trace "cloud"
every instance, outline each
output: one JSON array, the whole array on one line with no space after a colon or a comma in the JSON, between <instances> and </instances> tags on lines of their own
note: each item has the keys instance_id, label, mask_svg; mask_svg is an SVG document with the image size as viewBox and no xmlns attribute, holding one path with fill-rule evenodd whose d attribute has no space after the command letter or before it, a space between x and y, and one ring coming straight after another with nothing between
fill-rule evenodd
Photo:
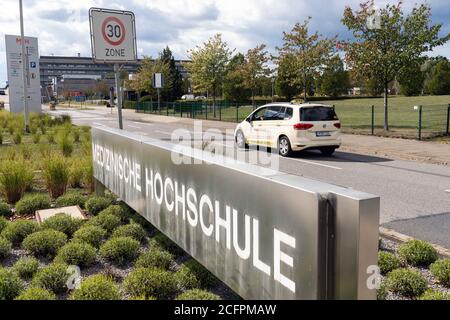
<instances>
[{"instance_id":1,"label":"cloud","mask_svg":"<svg viewBox=\"0 0 450 320\"><path fill-rule=\"evenodd\" d=\"M346 4L356 9L362 0L321 0L317 1L297 0L107 0L24 0L26 35L39 37L40 54L45 55L60 55L75 56L78 52L87 57L91 53L89 31L88 11L90 7L105 7L113 9L130 10L135 13L137 21L138 55L156 56L167 45L171 48L177 58L182 59L187 58L187 50L199 45L216 33L221 33L231 48L243 52L261 43L266 43L272 54L275 47L281 45L283 31L289 31L296 22L301 22L311 16L311 30L317 30L325 36L333 36L337 34L345 40L351 36L340 21ZM7 0L0 0L0 7L5 14L0 15L0 87L6 80L5 51L3 38L5 34L19 34L19 13L17 1ZM444 24L442 32L450 32L450 8L446 0L426 0L433 7L433 20ZM436 49L432 54L450 56L450 44ZM376 0L376 4L381 7L388 3L396 3L397 1ZM415 2L407 1L404 5L408 10Z\"/></svg>"}]
</instances>

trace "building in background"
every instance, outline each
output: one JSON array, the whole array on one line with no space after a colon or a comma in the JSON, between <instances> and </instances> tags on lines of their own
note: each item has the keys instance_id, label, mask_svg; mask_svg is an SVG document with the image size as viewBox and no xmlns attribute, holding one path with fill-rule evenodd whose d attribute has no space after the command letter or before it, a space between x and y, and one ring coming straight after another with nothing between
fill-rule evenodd
<instances>
[{"instance_id":1,"label":"building in background","mask_svg":"<svg viewBox=\"0 0 450 320\"><path fill-rule=\"evenodd\" d=\"M113 65L95 63L91 57L82 57L79 55L75 57L51 56L40 56L40 78L42 90L42 95L45 101L53 96L62 97L78 96L80 93L85 95L93 90L97 86L108 87L108 92L110 87L114 87L114 74ZM123 72L130 74L137 73L141 59L136 63L130 63L123 66ZM178 60L176 66L184 78L188 76L187 71L182 64L188 61Z\"/></svg>"}]
</instances>

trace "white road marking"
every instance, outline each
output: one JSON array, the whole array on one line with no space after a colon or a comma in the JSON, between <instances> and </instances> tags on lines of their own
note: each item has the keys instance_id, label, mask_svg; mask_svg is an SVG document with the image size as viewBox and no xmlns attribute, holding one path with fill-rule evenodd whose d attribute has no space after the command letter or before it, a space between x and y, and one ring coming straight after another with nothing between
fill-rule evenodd
<instances>
[{"instance_id":1,"label":"white road marking","mask_svg":"<svg viewBox=\"0 0 450 320\"><path fill-rule=\"evenodd\" d=\"M447 193L450 193L450 189L444 191Z\"/></svg>"},{"instance_id":2,"label":"white road marking","mask_svg":"<svg viewBox=\"0 0 450 320\"><path fill-rule=\"evenodd\" d=\"M137 129L142 129L140 127L131 125L126 125L129 127Z\"/></svg>"},{"instance_id":3,"label":"white road marking","mask_svg":"<svg viewBox=\"0 0 450 320\"><path fill-rule=\"evenodd\" d=\"M342 168L334 166L324 164L316 162L310 161L294 158L285 158L283 159L296 161L312 165L320 166L337 170L343 170Z\"/></svg>"},{"instance_id":4,"label":"white road marking","mask_svg":"<svg viewBox=\"0 0 450 320\"><path fill-rule=\"evenodd\" d=\"M98 126L102 126L106 127L106 125L101 123L95 122L94 122L91 124Z\"/></svg>"},{"instance_id":5,"label":"white road marking","mask_svg":"<svg viewBox=\"0 0 450 320\"><path fill-rule=\"evenodd\" d=\"M170 135L171 137L172 133L170 132L162 131L158 130L155 130L154 132L166 135Z\"/></svg>"}]
</instances>

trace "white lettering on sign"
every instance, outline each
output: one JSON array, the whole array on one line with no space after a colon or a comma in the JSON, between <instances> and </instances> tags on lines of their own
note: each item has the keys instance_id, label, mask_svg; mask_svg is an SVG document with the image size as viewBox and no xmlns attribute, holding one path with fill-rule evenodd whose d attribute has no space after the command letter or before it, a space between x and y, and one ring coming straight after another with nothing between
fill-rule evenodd
<instances>
[{"instance_id":1,"label":"white lettering on sign","mask_svg":"<svg viewBox=\"0 0 450 320\"><path fill-rule=\"evenodd\" d=\"M189 226L200 229L206 237L213 237L217 243L223 243L227 250L233 250L243 260L251 260L254 268L270 277L292 292L296 293L296 283L288 276L294 274L295 265L293 257L286 252L289 248L296 249L296 239L277 228L273 229L273 267L260 257L260 221L248 214L241 213L230 205L224 205L207 194L199 194L194 187L183 184L169 176L164 176L155 170L147 168L142 169L141 165L128 156L115 153L109 149L94 143L93 148L94 163L137 191L142 193L141 178L142 173L145 180L145 194L148 200L154 201L158 206L164 206L167 211L182 220L187 221ZM239 240L239 234L243 234L243 238ZM285 272L289 267L292 272ZM281 266L284 263L283 274ZM239 233L240 228L244 229Z\"/></svg>"}]
</instances>

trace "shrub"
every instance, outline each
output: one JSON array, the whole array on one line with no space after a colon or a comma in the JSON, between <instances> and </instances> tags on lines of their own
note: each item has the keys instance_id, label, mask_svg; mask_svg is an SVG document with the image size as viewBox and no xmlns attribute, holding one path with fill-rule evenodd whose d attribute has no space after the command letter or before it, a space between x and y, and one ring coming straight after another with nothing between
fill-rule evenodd
<instances>
[{"instance_id":1,"label":"shrub","mask_svg":"<svg viewBox=\"0 0 450 320\"><path fill-rule=\"evenodd\" d=\"M14 144L18 145L21 144L22 140L22 134L18 132L13 135L13 140Z\"/></svg>"},{"instance_id":2,"label":"shrub","mask_svg":"<svg viewBox=\"0 0 450 320\"><path fill-rule=\"evenodd\" d=\"M11 242L14 246L20 245L25 238L29 235L37 231L39 226L33 221L21 220L17 220L19 221L10 222L4 229L1 234L5 238Z\"/></svg>"},{"instance_id":3,"label":"shrub","mask_svg":"<svg viewBox=\"0 0 450 320\"><path fill-rule=\"evenodd\" d=\"M184 263L176 274L179 286L184 289L203 288L209 287L217 283L217 278L210 272L199 263L192 258Z\"/></svg>"},{"instance_id":4,"label":"shrub","mask_svg":"<svg viewBox=\"0 0 450 320\"><path fill-rule=\"evenodd\" d=\"M376 294L377 300L386 300L386 299L388 295L388 290L386 280L385 278L384 280L382 280L379 288L377 289Z\"/></svg>"},{"instance_id":5,"label":"shrub","mask_svg":"<svg viewBox=\"0 0 450 320\"><path fill-rule=\"evenodd\" d=\"M51 291L55 293L60 293L65 291L67 287L66 283L67 283L70 275L67 271L67 266L63 264L57 263L53 263L42 269L38 270L34 277L32 281L32 285Z\"/></svg>"},{"instance_id":6,"label":"shrub","mask_svg":"<svg viewBox=\"0 0 450 320\"><path fill-rule=\"evenodd\" d=\"M37 259L33 257L22 257L14 264L13 269L22 279L31 279L36 272L38 271L39 267L39 263Z\"/></svg>"},{"instance_id":7,"label":"shrub","mask_svg":"<svg viewBox=\"0 0 450 320\"><path fill-rule=\"evenodd\" d=\"M107 233L107 231L100 227L96 226L85 226L80 229L74 233L73 238L74 241L78 241L86 243L91 245L94 247L98 248L102 242L106 237Z\"/></svg>"},{"instance_id":8,"label":"shrub","mask_svg":"<svg viewBox=\"0 0 450 320\"><path fill-rule=\"evenodd\" d=\"M121 296L117 285L109 278L103 275L94 275L87 278L81 282L80 288L75 290L70 297L71 300L120 300Z\"/></svg>"},{"instance_id":9,"label":"shrub","mask_svg":"<svg viewBox=\"0 0 450 320\"><path fill-rule=\"evenodd\" d=\"M82 165L84 173L83 176L83 185L87 188L88 188L90 192L94 192L95 190L95 185L93 175L93 166L92 161L88 160L90 161L84 161L83 165Z\"/></svg>"},{"instance_id":10,"label":"shrub","mask_svg":"<svg viewBox=\"0 0 450 320\"><path fill-rule=\"evenodd\" d=\"M0 202L0 217L9 217L13 214L12 213L10 206L6 203ZM1 228L0 230L1 232Z\"/></svg>"},{"instance_id":11,"label":"shrub","mask_svg":"<svg viewBox=\"0 0 450 320\"><path fill-rule=\"evenodd\" d=\"M95 216L105 209L111 205L111 200L105 197L103 197L93 196L87 200L85 205L88 213Z\"/></svg>"},{"instance_id":12,"label":"shrub","mask_svg":"<svg viewBox=\"0 0 450 320\"><path fill-rule=\"evenodd\" d=\"M3 134L0 129L0 145L4 144L3 143Z\"/></svg>"},{"instance_id":13,"label":"shrub","mask_svg":"<svg viewBox=\"0 0 450 320\"><path fill-rule=\"evenodd\" d=\"M436 249L428 243L424 241L420 240L412 240L400 246L398 252L400 257L409 264L416 267L423 266L428 267L429 265L437 260L438 256Z\"/></svg>"},{"instance_id":14,"label":"shrub","mask_svg":"<svg viewBox=\"0 0 450 320\"><path fill-rule=\"evenodd\" d=\"M109 205L106 209L102 210L99 214L112 214L116 216L121 219L122 222L124 223L128 222L131 216L128 213L121 205Z\"/></svg>"},{"instance_id":15,"label":"shrub","mask_svg":"<svg viewBox=\"0 0 450 320\"><path fill-rule=\"evenodd\" d=\"M23 160L29 160L31 158L32 152L31 148L27 145L22 145L20 149L22 156Z\"/></svg>"},{"instance_id":16,"label":"shrub","mask_svg":"<svg viewBox=\"0 0 450 320\"><path fill-rule=\"evenodd\" d=\"M34 194L32 195L28 195L24 197L19 201L17 202L16 207L16 213L20 215L34 215L37 210L47 209L51 206L49 197L47 195L39 194Z\"/></svg>"},{"instance_id":17,"label":"shrub","mask_svg":"<svg viewBox=\"0 0 450 320\"><path fill-rule=\"evenodd\" d=\"M450 287L450 260L448 259L442 259L437 261L430 266L430 270L432 274L435 278L439 280L439 282L445 286Z\"/></svg>"},{"instance_id":18,"label":"shrub","mask_svg":"<svg viewBox=\"0 0 450 320\"><path fill-rule=\"evenodd\" d=\"M50 144L54 144L55 142L55 137L53 132L48 132L46 136L47 140L48 143Z\"/></svg>"},{"instance_id":19,"label":"shrub","mask_svg":"<svg viewBox=\"0 0 450 320\"><path fill-rule=\"evenodd\" d=\"M153 268L168 269L173 261L173 255L168 252L164 250L157 248L153 248L146 251L140 255L135 264L136 267L149 268Z\"/></svg>"},{"instance_id":20,"label":"shrub","mask_svg":"<svg viewBox=\"0 0 450 320\"><path fill-rule=\"evenodd\" d=\"M57 156L47 159L47 160L44 166L44 177L46 184L48 190L52 198L55 199L59 197L65 193L68 184L69 176L69 172L66 161L60 157Z\"/></svg>"},{"instance_id":21,"label":"shrub","mask_svg":"<svg viewBox=\"0 0 450 320\"><path fill-rule=\"evenodd\" d=\"M80 133L78 129L77 128L73 128L72 132L73 140L76 144L77 143L80 141Z\"/></svg>"},{"instance_id":22,"label":"shrub","mask_svg":"<svg viewBox=\"0 0 450 320\"><path fill-rule=\"evenodd\" d=\"M72 236L74 232L78 230L82 224L83 220L75 218L63 213L60 213L45 220L41 225L42 229L52 229L63 233L70 237Z\"/></svg>"},{"instance_id":23,"label":"shrub","mask_svg":"<svg viewBox=\"0 0 450 320\"><path fill-rule=\"evenodd\" d=\"M401 263L399 259L393 254L389 252L381 251L378 254L378 265L382 274L385 275L393 270L398 268L401 267Z\"/></svg>"},{"instance_id":24,"label":"shrub","mask_svg":"<svg viewBox=\"0 0 450 320\"><path fill-rule=\"evenodd\" d=\"M41 135L38 133L34 133L36 134L33 134L32 140L34 144L38 144L40 143Z\"/></svg>"},{"instance_id":25,"label":"shrub","mask_svg":"<svg viewBox=\"0 0 450 320\"><path fill-rule=\"evenodd\" d=\"M71 140L69 135L65 132L64 132L60 135L58 143L61 151L64 157L69 157L72 155L74 147L73 148L73 143Z\"/></svg>"},{"instance_id":26,"label":"shrub","mask_svg":"<svg viewBox=\"0 0 450 320\"><path fill-rule=\"evenodd\" d=\"M140 225L135 223L131 223L131 224L120 226L115 229L112 235L113 238L118 237L130 237L138 241L142 242L146 235L145 231Z\"/></svg>"},{"instance_id":27,"label":"shrub","mask_svg":"<svg viewBox=\"0 0 450 320\"><path fill-rule=\"evenodd\" d=\"M132 238L126 237L120 237L111 239L101 246L100 250L100 254L102 258L114 264L119 265L125 265L126 263L134 261L137 257L139 253L140 243Z\"/></svg>"},{"instance_id":28,"label":"shrub","mask_svg":"<svg viewBox=\"0 0 450 320\"><path fill-rule=\"evenodd\" d=\"M87 198L85 196L80 193L76 192L69 192L64 195L63 195L56 199L55 203L57 207L80 206L79 207L84 209Z\"/></svg>"},{"instance_id":29,"label":"shrub","mask_svg":"<svg viewBox=\"0 0 450 320\"><path fill-rule=\"evenodd\" d=\"M67 236L63 233L58 231L49 229L50 230L45 230L36 232L30 235L25 238L22 244L22 248L30 252L36 256L54 257L54 256L60 248L64 246L67 240Z\"/></svg>"},{"instance_id":30,"label":"shrub","mask_svg":"<svg viewBox=\"0 0 450 320\"><path fill-rule=\"evenodd\" d=\"M8 224L8 222L4 217L0 216L0 234L3 230Z\"/></svg>"},{"instance_id":31,"label":"shrub","mask_svg":"<svg viewBox=\"0 0 450 320\"><path fill-rule=\"evenodd\" d=\"M159 299L167 298L173 295L177 290L176 282L173 276L170 272L155 268L136 268L124 279L123 285L127 293L131 294L133 296L146 297L155 297Z\"/></svg>"},{"instance_id":32,"label":"shrub","mask_svg":"<svg viewBox=\"0 0 450 320\"><path fill-rule=\"evenodd\" d=\"M202 290L197 289L193 289L185 292L178 296L176 300L220 300L222 299L218 296L210 292Z\"/></svg>"},{"instance_id":33,"label":"shrub","mask_svg":"<svg viewBox=\"0 0 450 320\"><path fill-rule=\"evenodd\" d=\"M91 265L95 262L96 258L96 249L89 244L81 242L72 242L67 244L59 250L57 255L55 259L56 262L60 262L65 263L69 265L76 265L80 267L87 267Z\"/></svg>"},{"instance_id":34,"label":"shrub","mask_svg":"<svg viewBox=\"0 0 450 320\"><path fill-rule=\"evenodd\" d=\"M24 162L18 162L10 160L6 160L1 163L0 168L0 190L6 197L8 203L12 204L16 203L20 199L34 177L34 173L30 169Z\"/></svg>"},{"instance_id":35,"label":"shrub","mask_svg":"<svg viewBox=\"0 0 450 320\"><path fill-rule=\"evenodd\" d=\"M393 271L389 273L387 280L387 285L389 290L404 296L412 298L417 297L423 294L427 288L427 280L419 273L411 269L401 268Z\"/></svg>"},{"instance_id":36,"label":"shrub","mask_svg":"<svg viewBox=\"0 0 450 320\"><path fill-rule=\"evenodd\" d=\"M110 233L115 229L121 225L121 220L117 216L110 214L103 214L103 213L92 218L88 221L87 225L100 227L104 229L109 233Z\"/></svg>"},{"instance_id":37,"label":"shrub","mask_svg":"<svg viewBox=\"0 0 450 320\"><path fill-rule=\"evenodd\" d=\"M157 246L170 252L174 254L174 255L178 255L183 254L184 251L175 243L162 233L159 233L151 239L151 245L153 246Z\"/></svg>"},{"instance_id":38,"label":"shrub","mask_svg":"<svg viewBox=\"0 0 450 320\"><path fill-rule=\"evenodd\" d=\"M0 300L12 300L17 297L24 288L24 285L21 279L15 273L4 268L0 267Z\"/></svg>"},{"instance_id":39,"label":"shrub","mask_svg":"<svg viewBox=\"0 0 450 320\"><path fill-rule=\"evenodd\" d=\"M70 168L69 179L69 183L70 187L75 188L82 188L83 184L82 184L84 172L84 167L80 166L79 162L73 162Z\"/></svg>"},{"instance_id":40,"label":"shrub","mask_svg":"<svg viewBox=\"0 0 450 320\"><path fill-rule=\"evenodd\" d=\"M431 289L428 289L420 298L420 300L450 300L450 294L445 292L436 291Z\"/></svg>"},{"instance_id":41,"label":"shrub","mask_svg":"<svg viewBox=\"0 0 450 320\"><path fill-rule=\"evenodd\" d=\"M41 301L56 300L56 295L52 292L48 290L42 288L36 287L31 287L18 296L15 300L36 300Z\"/></svg>"},{"instance_id":42,"label":"shrub","mask_svg":"<svg viewBox=\"0 0 450 320\"><path fill-rule=\"evenodd\" d=\"M6 258L10 255L12 246L11 242L4 238L0 237L0 261Z\"/></svg>"}]
</instances>

